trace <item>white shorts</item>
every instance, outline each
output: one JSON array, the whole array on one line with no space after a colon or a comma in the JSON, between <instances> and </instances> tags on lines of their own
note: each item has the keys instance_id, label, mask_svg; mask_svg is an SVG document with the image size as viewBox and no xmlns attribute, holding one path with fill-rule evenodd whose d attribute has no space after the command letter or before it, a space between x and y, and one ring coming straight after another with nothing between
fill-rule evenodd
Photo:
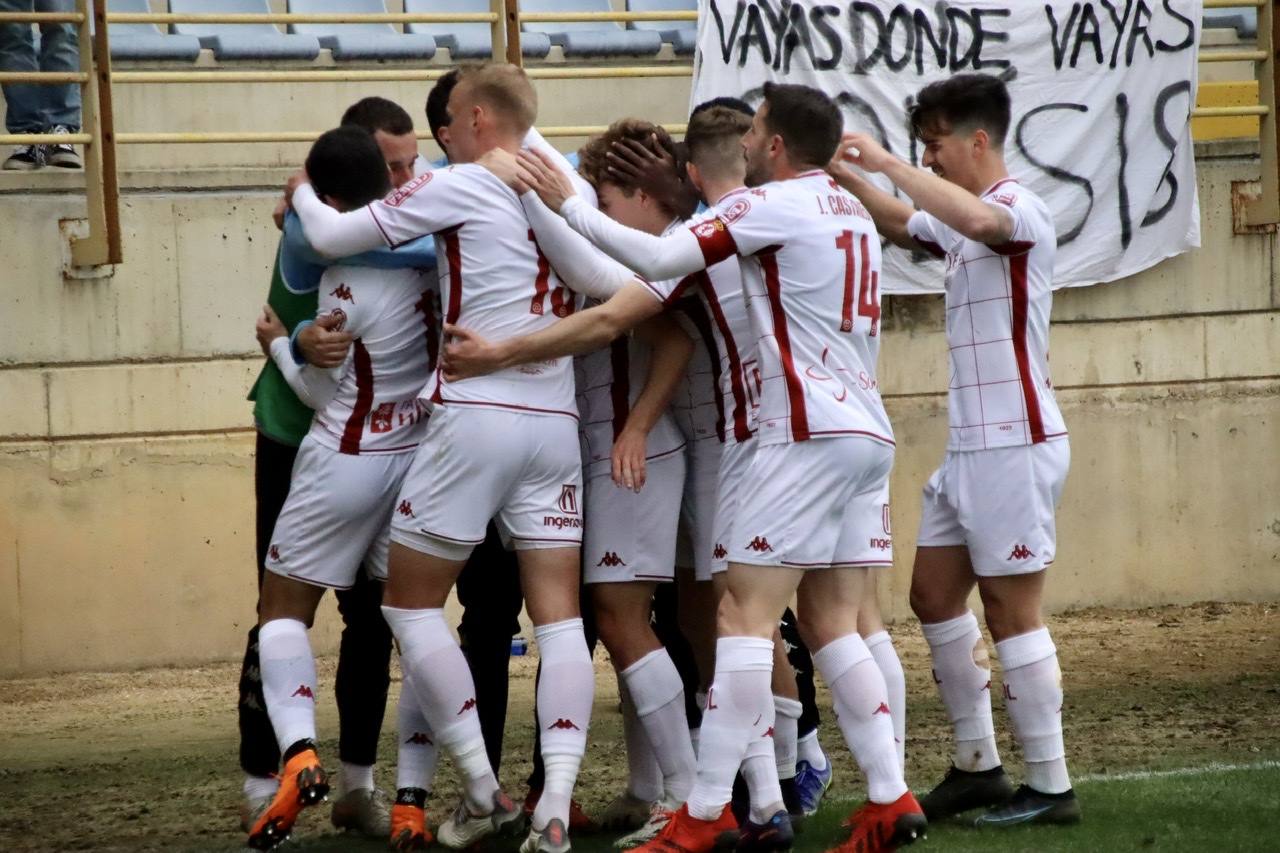
<instances>
[{"instance_id":1,"label":"white shorts","mask_svg":"<svg viewBox=\"0 0 1280 853\"><path fill-rule=\"evenodd\" d=\"M684 569L693 569L697 581L711 580L713 554L715 546L715 529L720 465L725 445L714 436L688 442L685 447L687 466L680 516L675 564Z\"/></svg>"},{"instance_id":2,"label":"white shorts","mask_svg":"<svg viewBox=\"0 0 1280 853\"><path fill-rule=\"evenodd\" d=\"M728 564L728 551L734 521L739 509L742 481L755 454L756 443L754 439L744 442L725 443L718 474L717 503L713 531L713 546L710 570L712 574L726 571Z\"/></svg>"},{"instance_id":3,"label":"white shorts","mask_svg":"<svg viewBox=\"0 0 1280 853\"><path fill-rule=\"evenodd\" d=\"M581 463L576 422L566 417L445 404L435 406L422 442L403 484L392 523L391 540L419 552L454 561L466 560L473 548L484 540L488 523L494 519L502 535L517 550L580 546L583 531Z\"/></svg>"},{"instance_id":4,"label":"white shorts","mask_svg":"<svg viewBox=\"0 0 1280 853\"><path fill-rule=\"evenodd\" d=\"M728 560L735 563L802 568L851 567L884 567L892 564L891 542L887 531L887 484L894 457L892 446L864 437L835 437L758 447L741 483L738 516L733 520Z\"/></svg>"},{"instance_id":5,"label":"white shorts","mask_svg":"<svg viewBox=\"0 0 1280 853\"><path fill-rule=\"evenodd\" d=\"M289 493L274 528L264 567L274 573L325 588L348 589L355 583L362 561L371 578L386 580L389 525L398 492L413 459L412 453L349 455L323 447L308 435L302 442L293 466Z\"/></svg>"},{"instance_id":6,"label":"white shorts","mask_svg":"<svg viewBox=\"0 0 1280 853\"><path fill-rule=\"evenodd\" d=\"M974 572L980 576L1007 576L1040 571L1053 562L1056 548L1055 513L1069 469L1070 451L1068 439L1060 439L1033 445L946 453L942 464L925 484L918 547L967 545Z\"/></svg>"},{"instance_id":7,"label":"white shorts","mask_svg":"<svg viewBox=\"0 0 1280 853\"><path fill-rule=\"evenodd\" d=\"M673 579L676 553L676 533L685 474L685 459L683 453L674 453L646 463L646 482L639 493L617 486L609 475L596 476L586 483L586 526L584 536L584 582L588 584L639 581L669 581Z\"/></svg>"}]
</instances>

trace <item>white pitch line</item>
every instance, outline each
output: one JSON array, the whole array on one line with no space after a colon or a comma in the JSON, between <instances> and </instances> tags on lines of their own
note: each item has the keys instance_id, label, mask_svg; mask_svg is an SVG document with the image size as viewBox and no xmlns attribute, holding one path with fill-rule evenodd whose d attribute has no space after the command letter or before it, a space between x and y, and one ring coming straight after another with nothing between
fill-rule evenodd
<instances>
[{"instance_id":1,"label":"white pitch line","mask_svg":"<svg viewBox=\"0 0 1280 853\"><path fill-rule=\"evenodd\" d=\"M1109 774L1089 774L1075 777L1073 781L1084 783L1119 781L1132 781L1159 778L1190 777L1230 772L1280 768L1280 761L1268 760L1252 763L1237 764L1211 763L1200 766L1153 771L1131 771Z\"/></svg>"}]
</instances>

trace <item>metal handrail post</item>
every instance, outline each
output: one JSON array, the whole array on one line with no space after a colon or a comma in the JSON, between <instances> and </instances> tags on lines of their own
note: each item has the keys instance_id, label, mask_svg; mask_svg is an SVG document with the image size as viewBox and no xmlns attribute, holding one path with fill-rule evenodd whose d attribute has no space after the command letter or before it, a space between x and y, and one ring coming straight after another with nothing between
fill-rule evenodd
<instances>
[{"instance_id":1,"label":"metal handrail post","mask_svg":"<svg viewBox=\"0 0 1280 853\"><path fill-rule=\"evenodd\" d=\"M91 137L84 147L84 171L86 183L86 203L89 234L71 241L72 263L77 266L87 267L121 263L122 259L118 206L118 191L110 84L110 64L107 26L103 9L89 10L89 0L77 0L77 11L86 16L95 15L95 32L91 33L85 22L78 26L78 46L81 70L88 77L81 85L82 129Z\"/></svg>"},{"instance_id":2,"label":"metal handrail post","mask_svg":"<svg viewBox=\"0 0 1280 853\"><path fill-rule=\"evenodd\" d=\"M1280 18L1275 15L1274 3L1267 3L1258 10L1258 46L1266 56L1257 63L1257 77L1259 85L1259 104L1268 110L1260 118L1261 195L1246 202L1244 221L1251 226L1267 225L1280 223L1280 136L1280 123L1277 116L1277 90L1280 86Z\"/></svg>"},{"instance_id":3,"label":"metal handrail post","mask_svg":"<svg viewBox=\"0 0 1280 853\"><path fill-rule=\"evenodd\" d=\"M523 66L523 58L518 0L493 0L495 11L499 11L499 5L503 16L507 49L506 57L507 61L518 66Z\"/></svg>"}]
</instances>

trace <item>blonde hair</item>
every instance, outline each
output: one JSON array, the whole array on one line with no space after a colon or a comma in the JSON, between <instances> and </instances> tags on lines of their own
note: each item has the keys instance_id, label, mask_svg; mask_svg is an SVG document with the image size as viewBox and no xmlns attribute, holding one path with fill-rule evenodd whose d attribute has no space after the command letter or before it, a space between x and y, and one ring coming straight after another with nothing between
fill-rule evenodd
<instances>
[{"instance_id":1,"label":"blonde hair","mask_svg":"<svg viewBox=\"0 0 1280 853\"><path fill-rule=\"evenodd\" d=\"M743 156L741 141L751 126L752 117L738 110L723 106L713 106L700 111L691 117L685 137L689 158L701 171L717 177L723 177L732 170L742 168Z\"/></svg>"},{"instance_id":2,"label":"blonde hair","mask_svg":"<svg viewBox=\"0 0 1280 853\"><path fill-rule=\"evenodd\" d=\"M522 135L533 126L537 112L537 96L532 84L522 68L508 63L488 63L480 65L464 66L459 71L457 86L465 86L468 94L475 102L491 108L499 122L508 125L510 129Z\"/></svg>"}]
</instances>

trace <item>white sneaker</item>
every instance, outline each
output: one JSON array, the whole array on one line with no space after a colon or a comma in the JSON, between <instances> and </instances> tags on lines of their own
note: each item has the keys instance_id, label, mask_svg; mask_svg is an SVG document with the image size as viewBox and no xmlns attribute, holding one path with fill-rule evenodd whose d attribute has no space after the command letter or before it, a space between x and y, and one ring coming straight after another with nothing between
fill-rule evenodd
<instances>
[{"instance_id":1,"label":"white sneaker","mask_svg":"<svg viewBox=\"0 0 1280 853\"><path fill-rule=\"evenodd\" d=\"M64 168L79 169L83 167L82 160L71 143L55 143L44 146L44 157L47 165ZM50 133L60 135L68 135L72 133L72 129L63 125L58 125L50 129Z\"/></svg>"},{"instance_id":2,"label":"white sneaker","mask_svg":"<svg viewBox=\"0 0 1280 853\"><path fill-rule=\"evenodd\" d=\"M638 829L614 842L614 847L621 850L627 850L641 845L655 838L670 821L676 810L680 809L680 804L662 801L651 804L648 819Z\"/></svg>"},{"instance_id":3,"label":"white sneaker","mask_svg":"<svg viewBox=\"0 0 1280 853\"><path fill-rule=\"evenodd\" d=\"M541 832L531 828L529 834L521 846L519 853L567 853L571 849L568 834L562 821L557 818L552 818Z\"/></svg>"},{"instance_id":4,"label":"white sneaker","mask_svg":"<svg viewBox=\"0 0 1280 853\"><path fill-rule=\"evenodd\" d=\"M615 798L605 809L598 821L601 828L606 830L630 832L647 823L654 803L635 796L627 789Z\"/></svg>"},{"instance_id":5,"label":"white sneaker","mask_svg":"<svg viewBox=\"0 0 1280 853\"><path fill-rule=\"evenodd\" d=\"M463 849L483 838L494 834L511 835L518 834L523 827L524 813L502 790L493 794L493 809L486 815L473 815L463 799L447 820L441 823L437 831L437 839L443 846L453 849Z\"/></svg>"},{"instance_id":6,"label":"white sneaker","mask_svg":"<svg viewBox=\"0 0 1280 853\"><path fill-rule=\"evenodd\" d=\"M376 789L358 788L346 793L334 803L331 813L331 822L335 828L354 832L372 838L387 838L390 833L390 810L386 794Z\"/></svg>"}]
</instances>

